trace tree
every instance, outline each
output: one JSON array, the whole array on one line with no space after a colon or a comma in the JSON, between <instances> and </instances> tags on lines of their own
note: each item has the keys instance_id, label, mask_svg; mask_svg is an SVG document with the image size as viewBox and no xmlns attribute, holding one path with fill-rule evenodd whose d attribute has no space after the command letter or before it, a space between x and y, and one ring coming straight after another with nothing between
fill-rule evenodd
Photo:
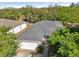
<instances>
[{"instance_id":1,"label":"tree","mask_svg":"<svg viewBox=\"0 0 79 59\"><path fill-rule=\"evenodd\" d=\"M74 7L76 5L73 3L71 3L70 7Z\"/></svg>"},{"instance_id":2,"label":"tree","mask_svg":"<svg viewBox=\"0 0 79 59\"><path fill-rule=\"evenodd\" d=\"M65 29L67 28L58 30L52 34L47 42L48 42L48 46L54 48L54 53L53 51L49 52L49 56L51 52L53 54L51 56L57 55L56 56L71 57L78 57L79 55L79 50L78 52L79 48L79 42L78 44L79 40L79 33L75 32L71 32L70 29Z\"/></svg>"},{"instance_id":3,"label":"tree","mask_svg":"<svg viewBox=\"0 0 79 59\"><path fill-rule=\"evenodd\" d=\"M79 7L79 3L78 1L75 5L75 6Z\"/></svg>"},{"instance_id":4,"label":"tree","mask_svg":"<svg viewBox=\"0 0 79 59\"><path fill-rule=\"evenodd\" d=\"M4 27L0 27L0 56L3 57L7 57L8 56L9 57L15 55L16 53L17 44L16 39L14 35L10 33L8 34L4 33L6 32L6 30ZM5 30L3 30L4 28Z\"/></svg>"},{"instance_id":5,"label":"tree","mask_svg":"<svg viewBox=\"0 0 79 59\"><path fill-rule=\"evenodd\" d=\"M58 6L51 7L53 6L49 5L48 10L48 19L51 20L56 20L56 17L55 17L57 14L56 8L54 8Z\"/></svg>"}]
</instances>

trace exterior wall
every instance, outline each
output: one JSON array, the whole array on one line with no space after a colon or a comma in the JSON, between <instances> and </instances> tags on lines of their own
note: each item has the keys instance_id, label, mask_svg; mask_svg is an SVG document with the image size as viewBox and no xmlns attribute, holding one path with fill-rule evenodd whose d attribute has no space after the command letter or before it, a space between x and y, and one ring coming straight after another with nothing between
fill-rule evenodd
<instances>
[{"instance_id":1,"label":"exterior wall","mask_svg":"<svg viewBox=\"0 0 79 59\"><path fill-rule=\"evenodd\" d=\"M27 27L27 24L25 23L21 25L22 30L23 29Z\"/></svg>"},{"instance_id":2,"label":"exterior wall","mask_svg":"<svg viewBox=\"0 0 79 59\"><path fill-rule=\"evenodd\" d=\"M26 22L22 24L14 28L13 28L10 30L8 31L15 34L26 28L27 26Z\"/></svg>"},{"instance_id":3,"label":"exterior wall","mask_svg":"<svg viewBox=\"0 0 79 59\"><path fill-rule=\"evenodd\" d=\"M21 26L18 26L12 29L13 30L13 34L14 32L15 34L19 32L21 30L20 27Z\"/></svg>"},{"instance_id":4,"label":"exterior wall","mask_svg":"<svg viewBox=\"0 0 79 59\"><path fill-rule=\"evenodd\" d=\"M37 46L38 48L39 43L35 42L37 43L33 42L20 42L20 48L24 49L35 50L36 50Z\"/></svg>"}]
</instances>

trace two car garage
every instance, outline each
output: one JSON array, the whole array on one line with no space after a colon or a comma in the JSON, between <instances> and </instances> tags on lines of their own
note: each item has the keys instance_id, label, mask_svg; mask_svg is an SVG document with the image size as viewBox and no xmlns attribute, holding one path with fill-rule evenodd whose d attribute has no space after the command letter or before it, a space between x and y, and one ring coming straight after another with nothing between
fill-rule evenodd
<instances>
[{"instance_id":1,"label":"two car garage","mask_svg":"<svg viewBox=\"0 0 79 59\"><path fill-rule=\"evenodd\" d=\"M20 42L20 45L19 45L21 49L23 49L34 50L34 52L37 46L38 48L39 43L35 42Z\"/></svg>"}]
</instances>

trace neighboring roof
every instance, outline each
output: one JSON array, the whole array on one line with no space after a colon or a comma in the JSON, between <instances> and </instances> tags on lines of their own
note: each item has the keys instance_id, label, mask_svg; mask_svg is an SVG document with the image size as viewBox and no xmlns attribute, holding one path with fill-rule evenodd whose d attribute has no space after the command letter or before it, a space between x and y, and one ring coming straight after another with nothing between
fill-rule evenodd
<instances>
[{"instance_id":1,"label":"neighboring roof","mask_svg":"<svg viewBox=\"0 0 79 59\"><path fill-rule=\"evenodd\" d=\"M25 22L19 21L18 21L10 19L0 19L0 26L11 27L12 28L17 26Z\"/></svg>"},{"instance_id":2,"label":"neighboring roof","mask_svg":"<svg viewBox=\"0 0 79 59\"><path fill-rule=\"evenodd\" d=\"M41 21L34 24L33 25L31 29L27 30L22 34L17 37L18 40L23 41L35 41L33 42L38 41L43 41L43 39L41 39L45 36L43 35L51 35L53 31L54 32L57 28L63 27L62 23L58 21L53 21L49 20L51 21Z\"/></svg>"}]
</instances>

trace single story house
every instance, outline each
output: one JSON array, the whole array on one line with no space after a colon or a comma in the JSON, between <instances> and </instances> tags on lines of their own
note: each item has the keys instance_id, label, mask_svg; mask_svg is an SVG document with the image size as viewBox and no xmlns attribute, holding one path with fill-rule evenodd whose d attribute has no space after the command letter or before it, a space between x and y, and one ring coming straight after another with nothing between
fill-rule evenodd
<instances>
[{"instance_id":1,"label":"single story house","mask_svg":"<svg viewBox=\"0 0 79 59\"><path fill-rule=\"evenodd\" d=\"M63 27L62 23L58 21L50 21L52 20L43 21L35 22L37 23L33 24L31 28L27 29L26 30L25 28L29 27L27 26L28 24L28 22L23 21L19 21L7 19L0 19L0 26L10 27L10 29L7 33L11 32L12 33L16 34L17 32L17 37L16 35L18 42L19 40L20 45L19 43L19 48L26 50L33 51L35 51L37 47L43 43L45 40L46 42L46 37L49 37L52 33L56 31L56 29L61 28ZM25 30L23 31L22 31L24 28ZM20 32L21 31L23 32Z\"/></svg>"},{"instance_id":2,"label":"single story house","mask_svg":"<svg viewBox=\"0 0 79 59\"><path fill-rule=\"evenodd\" d=\"M27 27L27 22L22 21L18 21L9 19L0 19L0 26L10 27L9 28L11 29L6 33L9 33L10 32L15 34L19 32Z\"/></svg>"},{"instance_id":3,"label":"single story house","mask_svg":"<svg viewBox=\"0 0 79 59\"><path fill-rule=\"evenodd\" d=\"M31 28L25 31L23 32L25 33L23 33L18 36L17 37L17 38L20 43L20 48L24 49L35 50L37 46L43 43L43 41L47 40L43 37L48 36L50 36L54 31L55 33L56 29L63 27L62 23L58 21L54 21L48 20L46 21L40 21L34 24L33 24Z\"/></svg>"}]
</instances>

